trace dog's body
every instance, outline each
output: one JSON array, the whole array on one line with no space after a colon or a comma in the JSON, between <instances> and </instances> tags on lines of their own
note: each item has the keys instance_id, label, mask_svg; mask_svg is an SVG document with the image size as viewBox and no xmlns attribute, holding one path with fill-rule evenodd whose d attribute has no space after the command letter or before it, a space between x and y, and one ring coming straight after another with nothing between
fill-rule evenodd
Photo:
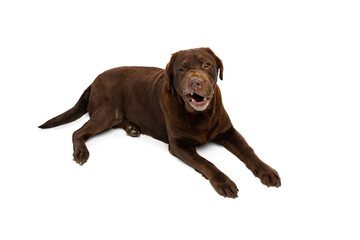
<instances>
[{"instance_id":1,"label":"dog's body","mask_svg":"<svg viewBox=\"0 0 360 240\"><path fill-rule=\"evenodd\" d=\"M281 186L280 177L276 171L261 161L239 133L234 129L222 103L220 90L216 83L219 72L222 80L223 65L221 61L208 47L177 52L173 55L165 70L151 67L122 67L109 70L99 75L90 87L86 89L76 105L64 113L46 122L39 128L50 128L76 120L88 111L91 119L81 128L73 133L74 155L74 160L81 165L85 163L90 155L84 142L92 136L108 129L116 127L124 128L130 136L138 136L143 133L169 144L169 151L199 172L210 181L215 190L221 195L227 197L237 197L238 190L235 184L213 164L197 154L195 147L211 141L221 144L243 161L250 170L267 186Z\"/></svg>"}]
</instances>

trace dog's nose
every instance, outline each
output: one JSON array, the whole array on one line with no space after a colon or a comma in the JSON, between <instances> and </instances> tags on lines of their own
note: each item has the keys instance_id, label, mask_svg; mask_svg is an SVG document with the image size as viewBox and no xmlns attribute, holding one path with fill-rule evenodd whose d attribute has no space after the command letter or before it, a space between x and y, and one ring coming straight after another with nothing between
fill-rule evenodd
<instances>
[{"instance_id":1,"label":"dog's nose","mask_svg":"<svg viewBox=\"0 0 360 240\"><path fill-rule=\"evenodd\" d=\"M189 83L190 87L194 89L201 88L203 85L203 80L199 78L191 78L189 81Z\"/></svg>"}]
</instances>

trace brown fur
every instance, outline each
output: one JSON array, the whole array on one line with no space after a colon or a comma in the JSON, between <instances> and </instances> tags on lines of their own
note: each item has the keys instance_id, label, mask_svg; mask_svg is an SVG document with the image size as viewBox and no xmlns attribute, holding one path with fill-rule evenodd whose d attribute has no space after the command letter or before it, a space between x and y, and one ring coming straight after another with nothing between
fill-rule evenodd
<instances>
[{"instance_id":1,"label":"brown fur","mask_svg":"<svg viewBox=\"0 0 360 240\"><path fill-rule=\"evenodd\" d=\"M91 85L85 91L73 108L41 125L40 128L50 128L73 121L88 112L91 119L82 127L73 133L74 160L81 165L85 163L90 155L84 142L94 135L108 129L118 127L125 129L130 136L137 136L141 133L149 135L168 144L170 153L177 157L203 175L220 195L233 198L237 197L238 190L234 182L223 173L213 164L202 157L196 151L196 146L202 145L212 141L222 145L244 162L249 169L266 185L279 187L281 183L278 173L259 159L245 140L234 128L223 106L220 90L216 83L218 74L223 79L223 63L208 47L177 52L173 54L165 70L159 68L145 67L123 67L111 69L99 75Z\"/></svg>"}]
</instances>

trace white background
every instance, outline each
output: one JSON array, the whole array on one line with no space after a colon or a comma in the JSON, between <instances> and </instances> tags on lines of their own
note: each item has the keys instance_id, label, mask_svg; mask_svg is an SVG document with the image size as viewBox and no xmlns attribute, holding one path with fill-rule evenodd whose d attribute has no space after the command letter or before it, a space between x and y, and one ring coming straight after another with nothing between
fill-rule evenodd
<instances>
[{"instance_id":1,"label":"white background","mask_svg":"<svg viewBox=\"0 0 360 240\"><path fill-rule=\"evenodd\" d=\"M0 193L0 239L240 239L360 239L359 228L360 106L359 82L360 78L360 9L358 1L154 1L4 1L0 3L1 42L0 46L1 112ZM214 163L236 183L239 189L239 196L236 200L221 198L202 176L168 153L167 145L146 136L130 139L123 130L111 130L88 141L90 159L82 168L72 161L72 133L87 121L88 115L70 124L50 130L41 130L36 127L73 106L87 86L103 71L117 66L130 65L165 67L174 51L202 46L211 48L224 62L224 81L219 82L225 106L234 124L261 158L280 173L282 184L280 189L266 187L234 156L219 146L209 145L199 149L199 153Z\"/></svg>"}]
</instances>

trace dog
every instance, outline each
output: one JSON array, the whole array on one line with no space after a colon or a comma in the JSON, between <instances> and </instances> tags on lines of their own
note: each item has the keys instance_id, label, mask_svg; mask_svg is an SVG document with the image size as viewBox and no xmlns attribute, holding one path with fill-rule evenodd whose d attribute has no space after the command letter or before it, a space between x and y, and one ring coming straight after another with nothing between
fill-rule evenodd
<instances>
[{"instance_id":1,"label":"dog","mask_svg":"<svg viewBox=\"0 0 360 240\"><path fill-rule=\"evenodd\" d=\"M51 128L74 121L88 112L91 118L79 129L72 134L74 161L81 165L89 159L89 152L85 144L86 140L99 133L112 128L123 128L131 137L137 137L142 133L153 137L168 144L169 152L200 173L209 181L216 192L222 196L236 199L238 191L236 184L213 164L197 153L196 147L211 142L222 145L240 159L264 185L278 187L282 184L278 172L261 161L239 132L233 126L228 115L223 106L220 89L217 84L218 77L223 80L223 62L210 48L195 48L197 49L183 50L172 54L171 58L165 69L150 67L121 67L108 70L99 75L94 81L83 93L74 107L41 125L40 128Z\"/></svg>"}]
</instances>

